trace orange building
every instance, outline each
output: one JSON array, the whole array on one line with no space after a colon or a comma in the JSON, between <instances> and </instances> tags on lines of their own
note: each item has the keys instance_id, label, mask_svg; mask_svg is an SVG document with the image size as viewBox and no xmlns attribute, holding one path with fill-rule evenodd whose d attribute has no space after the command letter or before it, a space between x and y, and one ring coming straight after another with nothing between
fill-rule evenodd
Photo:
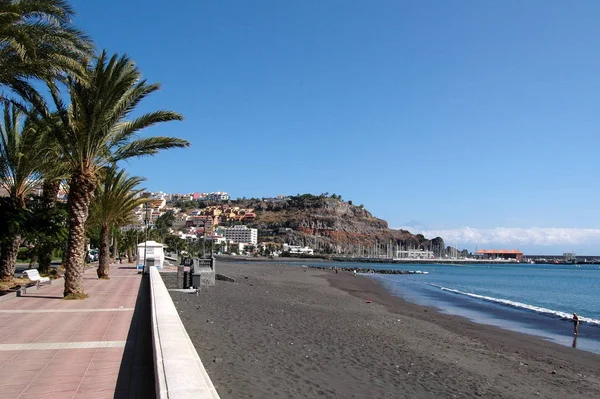
<instances>
[{"instance_id":1,"label":"orange building","mask_svg":"<svg viewBox=\"0 0 600 399\"><path fill-rule=\"evenodd\" d=\"M478 257L489 259L501 258L504 259L514 259L520 262L524 254L520 251L514 249L510 250L500 249L502 250L497 250L493 249L489 250L482 249L476 251L475 254Z\"/></svg>"}]
</instances>

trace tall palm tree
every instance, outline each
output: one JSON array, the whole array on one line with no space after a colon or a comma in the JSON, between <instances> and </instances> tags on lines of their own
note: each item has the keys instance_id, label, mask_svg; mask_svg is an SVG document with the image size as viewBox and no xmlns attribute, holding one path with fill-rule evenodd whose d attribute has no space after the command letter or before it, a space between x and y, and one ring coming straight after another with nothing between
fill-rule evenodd
<instances>
[{"instance_id":1,"label":"tall palm tree","mask_svg":"<svg viewBox=\"0 0 600 399\"><path fill-rule=\"evenodd\" d=\"M130 119L132 113L143 99L160 88L160 84L150 84L142 79L140 71L129 57L113 55L110 59L103 51L93 64L85 63L86 77L85 82L69 79L66 92L70 101L67 106L61 98L61 93L51 85L51 93L60 121L54 125L53 134L64 154L70 170L68 201L69 219L69 236L66 253L64 296L71 298L85 298L82 275L84 268L85 242L85 227L93 194L98 183L98 174L105 167L130 158L156 154L163 149L190 146L187 140L169 137L159 137L139 138L136 133L158 123L184 119L181 115L170 111L155 111ZM50 122L54 120L48 111L43 112ZM31 100L25 92L25 99Z\"/></svg>"},{"instance_id":2,"label":"tall palm tree","mask_svg":"<svg viewBox=\"0 0 600 399\"><path fill-rule=\"evenodd\" d=\"M16 259L21 241L21 232L24 222L24 211L26 207L26 199L33 191L40 182L45 149L43 140L44 135L40 134L38 121L33 118L25 118L23 112L15 106L5 103L2 110L2 119L0 123L0 186L8 192L8 198L4 198L2 202L2 227L0 233L0 281L11 281L14 277Z\"/></svg>"},{"instance_id":3,"label":"tall palm tree","mask_svg":"<svg viewBox=\"0 0 600 399\"><path fill-rule=\"evenodd\" d=\"M115 166L108 169L103 181L98 187L90 208L90 222L99 226L101 239L99 251L99 265L97 270L98 278L103 279L108 279L110 256L109 252L111 228L117 228L133 221L134 217L133 211L149 199L138 196L144 190L136 188L144 179L140 177L130 176L123 170L118 171Z\"/></svg>"},{"instance_id":4,"label":"tall palm tree","mask_svg":"<svg viewBox=\"0 0 600 399\"><path fill-rule=\"evenodd\" d=\"M66 72L75 77L81 77L85 71L80 62L82 57L89 57L93 52L93 47L88 37L71 24L74 13L67 1L61 0L0 0L0 84L21 91L26 92L30 95L39 97L27 79L35 78L50 82L60 77Z\"/></svg>"}]
</instances>

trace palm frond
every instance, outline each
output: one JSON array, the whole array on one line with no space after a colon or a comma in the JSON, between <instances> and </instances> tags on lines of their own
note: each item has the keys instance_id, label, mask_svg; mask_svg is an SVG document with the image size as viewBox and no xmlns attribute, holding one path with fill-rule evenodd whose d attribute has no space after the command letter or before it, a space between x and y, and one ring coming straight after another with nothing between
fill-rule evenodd
<instances>
[{"instance_id":1,"label":"palm frond","mask_svg":"<svg viewBox=\"0 0 600 399\"><path fill-rule=\"evenodd\" d=\"M130 176L123 170L118 170L115 166L103 168L103 182L98 187L90 209L90 223L102 226L112 226L126 222L131 216L134 210L140 205L144 203L148 199L139 197L139 195L144 189L138 188L139 184L146 179L140 177Z\"/></svg>"},{"instance_id":2,"label":"palm frond","mask_svg":"<svg viewBox=\"0 0 600 399\"><path fill-rule=\"evenodd\" d=\"M189 147L190 143L186 140L182 139L167 137L151 137L149 138L139 139L129 143L119 148L112 156L110 162L116 162L134 157L152 155L157 154L159 150L173 148L182 148Z\"/></svg>"}]
</instances>

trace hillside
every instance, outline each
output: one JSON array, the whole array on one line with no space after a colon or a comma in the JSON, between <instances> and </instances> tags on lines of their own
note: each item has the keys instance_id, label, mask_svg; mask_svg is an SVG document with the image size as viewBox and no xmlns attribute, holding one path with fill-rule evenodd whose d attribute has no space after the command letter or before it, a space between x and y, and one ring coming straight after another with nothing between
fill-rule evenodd
<instances>
[{"instance_id":1,"label":"hillside","mask_svg":"<svg viewBox=\"0 0 600 399\"><path fill-rule=\"evenodd\" d=\"M306 194L291 197L286 201L272 202L255 199L232 201L232 204L242 207L254 208L256 215L254 222L247 225L260 229L260 241L270 241L312 247L316 252L334 254L373 255L377 252L383 255L394 249L419 248L437 253L444 250L444 240L438 237L432 240L425 239L422 235L415 235L405 230L390 229L386 221L375 217L362 206L356 206L335 196L317 196Z\"/></svg>"}]
</instances>

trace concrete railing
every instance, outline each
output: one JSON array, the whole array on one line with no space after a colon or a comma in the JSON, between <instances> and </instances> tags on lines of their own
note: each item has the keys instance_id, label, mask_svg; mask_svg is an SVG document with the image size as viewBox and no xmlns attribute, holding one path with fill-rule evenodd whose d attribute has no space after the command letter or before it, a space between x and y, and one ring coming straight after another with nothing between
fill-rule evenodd
<instances>
[{"instance_id":1,"label":"concrete railing","mask_svg":"<svg viewBox=\"0 0 600 399\"><path fill-rule=\"evenodd\" d=\"M174 304L162 279L156 267L150 267L151 314L155 371L156 395L159 399L199 398L218 399L219 395L213 385L182 323Z\"/></svg>"}]
</instances>

